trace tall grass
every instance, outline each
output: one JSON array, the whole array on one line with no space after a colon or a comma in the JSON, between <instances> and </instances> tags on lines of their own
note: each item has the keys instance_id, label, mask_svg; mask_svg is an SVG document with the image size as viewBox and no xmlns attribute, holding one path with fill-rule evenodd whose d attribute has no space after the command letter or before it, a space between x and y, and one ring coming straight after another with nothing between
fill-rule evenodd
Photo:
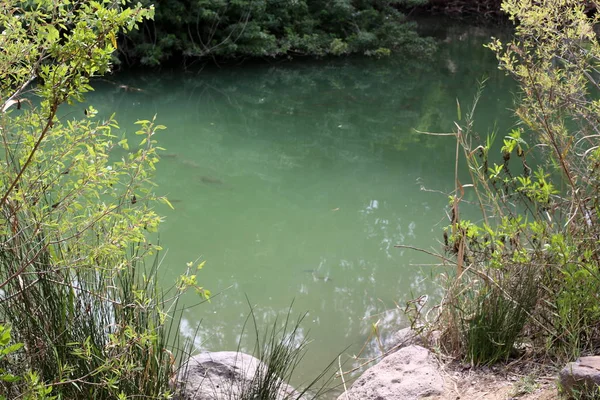
<instances>
[{"instance_id":1,"label":"tall grass","mask_svg":"<svg viewBox=\"0 0 600 400\"><path fill-rule=\"evenodd\" d=\"M177 326L163 314L166 306L157 285L158 255L148 267L137 253L139 249L133 248L127 267L115 269L108 265L97 265L93 268L55 268L50 251L43 252L17 279L7 280L5 276L21 265L21 260L11 252L3 252L1 257L0 280L5 281L4 296L0 301L0 317L11 326L12 340L25 345L9 359L0 359L0 367L16 376L24 377L33 371L52 394L65 399L105 399L126 398L139 394L158 399L170 392L169 384L175 373L175 359L169 348L169 333ZM10 398L18 398L32 392L25 379L14 382L0 382L0 391ZM24 242L19 251L28 252Z\"/></svg>"},{"instance_id":2,"label":"tall grass","mask_svg":"<svg viewBox=\"0 0 600 400\"><path fill-rule=\"evenodd\" d=\"M277 399L277 395L289 391L288 382L294 382L294 373L306 354L309 338L301 332L301 325L307 314L302 314L295 320L291 319L293 302L281 326L278 318L274 321L271 327L264 332L261 340L257 322L252 306L250 313L256 339L253 354L265 364L265 368L259 368L243 391L242 400L260 399L258 400ZM333 374L329 374L334 364L334 360L320 371L316 377L288 395L286 399L292 400L301 399L317 399L332 388L328 387L333 378Z\"/></svg>"},{"instance_id":3,"label":"tall grass","mask_svg":"<svg viewBox=\"0 0 600 400\"><path fill-rule=\"evenodd\" d=\"M537 274L533 267L520 265L504 270L486 270L484 277L481 269L475 276L469 272L453 281L446 296L445 303L446 312L443 317L443 324L446 328L445 335L447 349L456 354L465 356L473 364L488 364L507 360L514 352L514 346L528 321L529 311L533 309L538 298Z\"/></svg>"}]
</instances>

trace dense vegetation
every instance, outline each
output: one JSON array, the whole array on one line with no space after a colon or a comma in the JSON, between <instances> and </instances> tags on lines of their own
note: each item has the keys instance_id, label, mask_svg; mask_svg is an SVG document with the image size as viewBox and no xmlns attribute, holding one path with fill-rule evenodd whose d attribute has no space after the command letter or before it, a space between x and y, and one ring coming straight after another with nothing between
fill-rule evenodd
<instances>
[{"instance_id":1,"label":"dense vegetation","mask_svg":"<svg viewBox=\"0 0 600 400\"><path fill-rule=\"evenodd\" d=\"M150 175L158 159L154 145L154 135L163 128L152 121L139 121L139 149L121 160L110 157L114 149L128 147L113 118L99 119L91 106L75 115L63 112L65 106L81 100L90 87L89 77L108 73L118 33L131 30L152 12L141 7L121 8L109 1L89 2L7 0L0 3L0 46L3 50L0 62L0 375L0 399L125 399L143 395L147 398L166 398L173 391L169 381L175 378L175 359L168 340L172 320L167 313L169 304L163 300L156 285L158 247L148 240L147 232L156 231L160 219L151 206L157 199L151 191ZM170 295L176 297L189 286L196 286L194 276L185 276Z\"/></svg>"},{"instance_id":2,"label":"dense vegetation","mask_svg":"<svg viewBox=\"0 0 600 400\"><path fill-rule=\"evenodd\" d=\"M356 53L379 56L386 55L397 48L416 53L429 52L432 45L430 41L419 37L415 31L413 23L407 22L397 7L423 4L427 0L293 0L199 0L176 0L165 2L155 2L144 0L143 5L156 4L155 20L144 23L143 29L128 34L120 47L123 60L128 63L140 62L144 65L155 66L171 61L185 60L189 63L205 57L220 59L266 58L303 55L313 56L340 55Z\"/></svg>"},{"instance_id":3,"label":"dense vegetation","mask_svg":"<svg viewBox=\"0 0 600 400\"><path fill-rule=\"evenodd\" d=\"M469 185L456 179L456 191L451 197L452 222L447 231L447 250L455 262L456 272L450 281L442 315L447 349L477 364L485 364L507 359L518 350L529 348L559 360L572 359L581 354L596 353L600 345L600 256L598 242L600 235L600 152L598 129L599 103L598 66L600 62L600 47L594 28L598 22L598 16L587 16L581 2L573 0L504 0L502 7L516 25L516 38L508 44L495 39L488 46L496 53L501 68L516 79L521 90L516 106L517 125L511 132L495 132L482 141L472 125L476 114L474 106L457 125L457 160L465 161L470 173ZM474 201L481 214L478 222L462 219L459 211L464 209L466 198Z\"/></svg>"}]
</instances>

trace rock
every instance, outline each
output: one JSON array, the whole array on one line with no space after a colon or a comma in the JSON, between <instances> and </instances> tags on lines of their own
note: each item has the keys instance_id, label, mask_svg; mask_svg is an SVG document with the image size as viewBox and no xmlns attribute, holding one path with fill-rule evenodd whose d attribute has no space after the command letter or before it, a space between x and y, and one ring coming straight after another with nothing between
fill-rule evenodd
<instances>
[{"instance_id":1,"label":"rock","mask_svg":"<svg viewBox=\"0 0 600 400\"><path fill-rule=\"evenodd\" d=\"M409 327L400 330L391 335L386 341L386 347L387 351L395 351L407 346L414 345L425 347L429 347L434 346L438 343L440 335L440 331L426 332L419 332L414 330Z\"/></svg>"},{"instance_id":2,"label":"rock","mask_svg":"<svg viewBox=\"0 0 600 400\"><path fill-rule=\"evenodd\" d=\"M380 362L363 373L347 392L338 397L338 400L411 400L437 396L441 396L444 391L444 383L436 360L428 350L420 346L410 345L384 358Z\"/></svg>"},{"instance_id":3,"label":"rock","mask_svg":"<svg viewBox=\"0 0 600 400\"><path fill-rule=\"evenodd\" d=\"M578 393L584 394L593 392L599 390L600 382L600 356L590 356L588 357L582 357L575 362L568 363L560 372L560 383L563 390L566 394L571 395Z\"/></svg>"},{"instance_id":4,"label":"rock","mask_svg":"<svg viewBox=\"0 0 600 400\"><path fill-rule=\"evenodd\" d=\"M228 400L242 398L242 394L247 393L252 387L257 373L265 373L267 366L255 357L241 352L225 352L209 352L191 357L183 367L179 378L182 388L179 399L184 400ZM294 388L280 380L278 392L272 400L297 399L299 395Z\"/></svg>"}]
</instances>

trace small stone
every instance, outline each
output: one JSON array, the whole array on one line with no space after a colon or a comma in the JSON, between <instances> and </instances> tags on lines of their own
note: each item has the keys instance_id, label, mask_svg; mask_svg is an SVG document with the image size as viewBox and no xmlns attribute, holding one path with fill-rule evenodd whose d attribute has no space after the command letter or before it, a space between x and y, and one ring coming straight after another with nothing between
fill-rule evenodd
<instances>
[{"instance_id":1,"label":"small stone","mask_svg":"<svg viewBox=\"0 0 600 400\"><path fill-rule=\"evenodd\" d=\"M575 362L568 363L560 372L560 383L563 390L567 395L571 395L575 393L591 393L597 390L600 385L600 356L591 356L587 357L582 357Z\"/></svg>"}]
</instances>

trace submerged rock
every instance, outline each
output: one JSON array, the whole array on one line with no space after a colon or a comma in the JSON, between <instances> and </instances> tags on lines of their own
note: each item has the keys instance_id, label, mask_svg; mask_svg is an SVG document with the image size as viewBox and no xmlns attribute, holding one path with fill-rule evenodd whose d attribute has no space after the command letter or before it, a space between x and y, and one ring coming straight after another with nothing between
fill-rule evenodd
<instances>
[{"instance_id":1,"label":"submerged rock","mask_svg":"<svg viewBox=\"0 0 600 400\"><path fill-rule=\"evenodd\" d=\"M242 398L242 394L248 394L256 381L257 374L264 374L268 367L255 357L241 352L225 352L209 352L191 357L183 367L179 379L183 388L180 394L179 400L229 400ZM298 399L299 395L293 387L280 380L275 386L279 389L272 400Z\"/></svg>"},{"instance_id":2,"label":"submerged rock","mask_svg":"<svg viewBox=\"0 0 600 400\"><path fill-rule=\"evenodd\" d=\"M376 365L370 368L362 374L347 392L339 396L337 400L413 400L443 395L444 389L444 382L439 369L438 363L432 354L425 348L415 345L409 345L384 358Z\"/></svg>"},{"instance_id":3,"label":"submerged rock","mask_svg":"<svg viewBox=\"0 0 600 400\"><path fill-rule=\"evenodd\" d=\"M587 357L582 357L575 362L568 363L560 372L560 383L564 392L569 395L577 394L596 393L600 388L600 356L591 356Z\"/></svg>"}]
</instances>

